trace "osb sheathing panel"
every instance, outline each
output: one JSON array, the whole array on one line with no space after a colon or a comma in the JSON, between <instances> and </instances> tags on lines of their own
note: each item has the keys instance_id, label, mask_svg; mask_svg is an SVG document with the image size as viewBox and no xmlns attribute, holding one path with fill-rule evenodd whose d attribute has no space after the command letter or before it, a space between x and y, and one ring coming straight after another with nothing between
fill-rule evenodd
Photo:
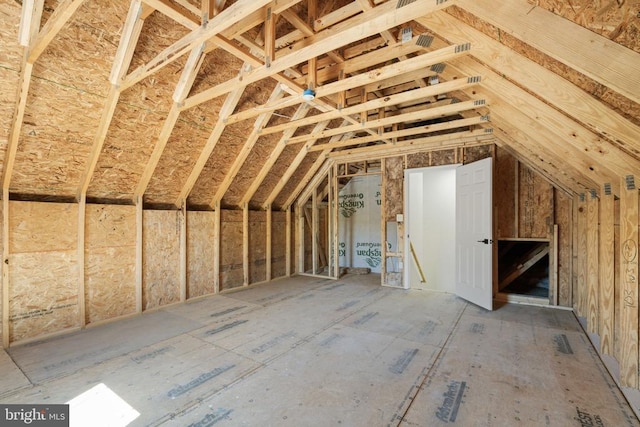
<instances>
[{"instance_id":1,"label":"osb sheathing panel","mask_svg":"<svg viewBox=\"0 0 640 427\"><path fill-rule=\"evenodd\" d=\"M566 79L603 102L635 124L640 126L640 104L634 102L554 59L503 31L454 6L446 9L450 14L498 41L529 59L545 67ZM635 48L640 47L640 37L636 36ZM635 147L625 147L632 152ZM586 4L590 0L581 0Z\"/></svg>"},{"instance_id":2,"label":"osb sheathing panel","mask_svg":"<svg viewBox=\"0 0 640 427\"><path fill-rule=\"evenodd\" d=\"M266 236L267 232L266 215L266 211L249 211L249 262L250 266L249 271L249 283L256 283L266 281Z\"/></svg>"},{"instance_id":3,"label":"osb sheathing panel","mask_svg":"<svg viewBox=\"0 0 640 427\"><path fill-rule=\"evenodd\" d=\"M243 121L226 126L205 166L189 196L189 203L195 205L210 205L218 189L224 180L231 167L254 128L253 121ZM241 104L257 102L261 104L267 101L275 86L275 82L269 80L247 86L240 100ZM250 174L246 167L239 173L243 174ZM256 170L253 175L257 174Z\"/></svg>"},{"instance_id":4,"label":"osb sheathing panel","mask_svg":"<svg viewBox=\"0 0 640 427\"><path fill-rule=\"evenodd\" d=\"M136 283L135 275L136 257L136 208L132 206L104 205L87 205L86 209L85 244L85 297L86 323L93 323L135 313Z\"/></svg>"},{"instance_id":5,"label":"osb sheathing panel","mask_svg":"<svg viewBox=\"0 0 640 427\"><path fill-rule=\"evenodd\" d=\"M172 103L172 96L186 59L187 55L183 56L125 91L121 94L90 185L87 193L87 197L114 199L131 198L157 142L160 131ZM132 62L130 70L149 61L164 47L168 46L185 34L186 30L175 24L168 18L158 13L153 13L146 19Z\"/></svg>"},{"instance_id":6,"label":"osb sheathing panel","mask_svg":"<svg viewBox=\"0 0 640 427\"><path fill-rule=\"evenodd\" d=\"M143 309L151 309L180 301L180 233L182 217L180 211L157 211L145 210L143 214Z\"/></svg>"},{"instance_id":7,"label":"osb sheathing panel","mask_svg":"<svg viewBox=\"0 0 640 427\"><path fill-rule=\"evenodd\" d=\"M303 146L299 144L293 144L291 145L287 145L280 155L260 186L255 193L251 201L251 205L257 207L263 204L270 195L289 166L293 161Z\"/></svg>"},{"instance_id":8,"label":"osb sheathing panel","mask_svg":"<svg viewBox=\"0 0 640 427\"><path fill-rule=\"evenodd\" d=\"M316 160L321 154L320 152L311 152L306 155L304 159L278 195L275 199L273 205L278 208L282 208L284 204L301 182L312 166Z\"/></svg>"},{"instance_id":9,"label":"osb sheathing panel","mask_svg":"<svg viewBox=\"0 0 640 427\"><path fill-rule=\"evenodd\" d=\"M570 20L626 47L640 53L640 22L637 15L639 11L637 1L586 0L573 0L569 2L561 0L528 0L529 2Z\"/></svg>"},{"instance_id":10,"label":"osb sheathing panel","mask_svg":"<svg viewBox=\"0 0 640 427\"><path fill-rule=\"evenodd\" d=\"M551 219L551 211L553 204L553 188L547 181L527 167L521 164L519 176L518 194L519 230L519 237L524 238L546 238L550 237L550 232L549 227Z\"/></svg>"},{"instance_id":11,"label":"osb sheathing panel","mask_svg":"<svg viewBox=\"0 0 640 427\"><path fill-rule=\"evenodd\" d=\"M214 212L187 211L187 292L188 298L192 298L200 296L214 293L214 272L213 268L214 260Z\"/></svg>"},{"instance_id":12,"label":"osb sheathing panel","mask_svg":"<svg viewBox=\"0 0 640 427\"><path fill-rule=\"evenodd\" d=\"M243 285L244 278L243 273L243 211L221 210L221 233L220 264L220 289L222 290L234 288Z\"/></svg>"},{"instance_id":13,"label":"osb sheathing panel","mask_svg":"<svg viewBox=\"0 0 640 427\"><path fill-rule=\"evenodd\" d=\"M396 215L404 213L404 159L401 157L391 157L384 160L385 167L384 174L385 174L384 185L385 199L384 214L386 222L396 221Z\"/></svg>"},{"instance_id":14,"label":"osb sheathing panel","mask_svg":"<svg viewBox=\"0 0 640 427\"><path fill-rule=\"evenodd\" d=\"M90 143L95 133L94 127L99 120L99 106L101 102L98 97L46 81L34 79L31 86L20 142L15 160L15 164L10 191L18 193L63 196L75 196L90 150Z\"/></svg>"},{"instance_id":15,"label":"osb sheathing panel","mask_svg":"<svg viewBox=\"0 0 640 427\"><path fill-rule=\"evenodd\" d=\"M272 234L271 251L271 268L272 278L282 277L286 275L286 212L276 211L272 213L272 225L271 230Z\"/></svg>"},{"instance_id":16,"label":"osb sheathing panel","mask_svg":"<svg viewBox=\"0 0 640 427\"><path fill-rule=\"evenodd\" d=\"M240 203L246 192L266 162L271 158L273 150L282 137L282 133L276 133L260 137L249 154L240 171L235 178L223 199L223 205L228 206L239 206ZM269 126L275 126L289 121L289 117L296 113L294 108L289 108L278 111L278 115L273 115L269 122ZM301 128L308 134L311 128L308 126ZM281 173L284 171L277 168L277 172ZM310 117L313 112L305 116ZM299 148L302 145L297 144ZM244 122L249 124L249 121Z\"/></svg>"},{"instance_id":17,"label":"osb sheathing panel","mask_svg":"<svg viewBox=\"0 0 640 427\"><path fill-rule=\"evenodd\" d=\"M516 220L515 216L516 208L516 174L517 160L504 150L498 147L495 164L495 172L494 196L497 219L498 238L513 238L518 237L516 234Z\"/></svg>"},{"instance_id":18,"label":"osb sheathing panel","mask_svg":"<svg viewBox=\"0 0 640 427\"><path fill-rule=\"evenodd\" d=\"M0 68L0 164L0 173L2 173L4 165L5 152L14 113L14 109L17 96L17 87L19 86L22 57L22 48L18 42L18 32L20 20L20 3L12 1L4 1L0 3L0 22L4 23L0 27Z\"/></svg>"},{"instance_id":19,"label":"osb sheathing panel","mask_svg":"<svg viewBox=\"0 0 640 427\"><path fill-rule=\"evenodd\" d=\"M264 137L260 137L244 163L240 171L236 176L223 199L223 205L228 206L240 206L242 199L249 187L251 185L265 163L271 156L273 149L280 139L281 134L271 134Z\"/></svg>"},{"instance_id":20,"label":"osb sheathing panel","mask_svg":"<svg viewBox=\"0 0 640 427\"><path fill-rule=\"evenodd\" d=\"M558 252L557 256L558 262L557 268L558 272L557 277L557 283L558 305L562 306L571 307L572 303L571 284L571 232L572 210L572 198L562 191L555 190L554 193L554 206L555 222L558 226Z\"/></svg>"},{"instance_id":21,"label":"osb sheathing panel","mask_svg":"<svg viewBox=\"0 0 640 427\"><path fill-rule=\"evenodd\" d=\"M213 119L217 119L217 115L205 111L218 111L220 100L216 99L181 113L178 121L175 126L147 188L145 192L144 201L150 203L176 203L182 189L195 165L196 161L212 131L215 123Z\"/></svg>"},{"instance_id":22,"label":"osb sheathing panel","mask_svg":"<svg viewBox=\"0 0 640 427\"><path fill-rule=\"evenodd\" d=\"M146 191L145 200L151 203L174 203L193 168L219 118L218 113L226 98L226 94L182 112L181 112ZM235 77L243 63L220 48L206 55L202 65L195 80L191 91L192 95Z\"/></svg>"},{"instance_id":23,"label":"osb sheathing panel","mask_svg":"<svg viewBox=\"0 0 640 427\"><path fill-rule=\"evenodd\" d=\"M10 202L9 246L9 298L11 342L55 332L79 325L77 248L78 230L78 204L39 203L29 202Z\"/></svg>"},{"instance_id":24,"label":"osb sheathing panel","mask_svg":"<svg viewBox=\"0 0 640 427\"><path fill-rule=\"evenodd\" d=\"M100 117L103 100L108 90L108 75L115 52L127 6L121 2L112 2L104 0L84 3L43 53L34 66L19 147L16 157L16 165L11 187L12 191L25 194L42 194L64 196L75 194L84 168Z\"/></svg>"}]
</instances>

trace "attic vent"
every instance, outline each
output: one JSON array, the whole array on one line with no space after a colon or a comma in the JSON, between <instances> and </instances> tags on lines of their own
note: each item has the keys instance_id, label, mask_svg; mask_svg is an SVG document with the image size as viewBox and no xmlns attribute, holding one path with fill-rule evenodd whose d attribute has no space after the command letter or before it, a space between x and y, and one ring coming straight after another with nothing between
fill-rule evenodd
<instances>
[{"instance_id":1,"label":"attic vent","mask_svg":"<svg viewBox=\"0 0 640 427\"><path fill-rule=\"evenodd\" d=\"M584 202L585 200L585 195L584 193L580 193L579 197L581 202Z\"/></svg>"},{"instance_id":2,"label":"attic vent","mask_svg":"<svg viewBox=\"0 0 640 427\"><path fill-rule=\"evenodd\" d=\"M592 199L596 199L597 197L597 193L595 189L590 189L590 194Z\"/></svg>"},{"instance_id":3,"label":"attic vent","mask_svg":"<svg viewBox=\"0 0 640 427\"><path fill-rule=\"evenodd\" d=\"M416 1L417 0L398 0L398 2L396 8L397 9L401 8L410 4Z\"/></svg>"},{"instance_id":4,"label":"attic vent","mask_svg":"<svg viewBox=\"0 0 640 427\"><path fill-rule=\"evenodd\" d=\"M469 43L464 43L466 44L456 45L455 49L455 53L465 52L466 51L470 50L471 46L471 44Z\"/></svg>"},{"instance_id":5,"label":"attic vent","mask_svg":"<svg viewBox=\"0 0 640 427\"><path fill-rule=\"evenodd\" d=\"M474 106L480 106L485 105L486 101L483 99L479 100L475 100L474 102Z\"/></svg>"},{"instance_id":6,"label":"attic vent","mask_svg":"<svg viewBox=\"0 0 640 427\"><path fill-rule=\"evenodd\" d=\"M492 134L493 132L493 128L487 128L483 130L485 131L484 132L488 134Z\"/></svg>"},{"instance_id":7,"label":"attic vent","mask_svg":"<svg viewBox=\"0 0 640 427\"><path fill-rule=\"evenodd\" d=\"M604 191L605 195L612 195L612 188L611 183L605 183L604 186Z\"/></svg>"},{"instance_id":8,"label":"attic vent","mask_svg":"<svg viewBox=\"0 0 640 427\"><path fill-rule=\"evenodd\" d=\"M432 43L434 39L435 38L429 35L422 34L420 35L419 35L416 41L416 45L423 47L429 47Z\"/></svg>"},{"instance_id":9,"label":"attic vent","mask_svg":"<svg viewBox=\"0 0 640 427\"><path fill-rule=\"evenodd\" d=\"M486 122L490 121L489 115L484 115L479 118L483 121L488 121Z\"/></svg>"},{"instance_id":10,"label":"attic vent","mask_svg":"<svg viewBox=\"0 0 640 427\"><path fill-rule=\"evenodd\" d=\"M406 27L402 29L401 34L401 39L402 43L406 43L410 41L411 40L413 36L411 27Z\"/></svg>"},{"instance_id":11,"label":"attic vent","mask_svg":"<svg viewBox=\"0 0 640 427\"><path fill-rule=\"evenodd\" d=\"M627 191L628 190L633 190L635 189L635 185L634 176L632 175L627 175L625 178Z\"/></svg>"},{"instance_id":12,"label":"attic vent","mask_svg":"<svg viewBox=\"0 0 640 427\"><path fill-rule=\"evenodd\" d=\"M479 76L471 76L473 77L468 77L467 82L470 84L479 83L481 81L481 77Z\"/></svg>"},{"instance_id":13,"label":"attic vent","mask_svg":"<svg viewBox=\"0 0 640 427\"><path fill-rule=\"evenodd\" d=\"M446 65L443 63L439 63L431 66L430 69L433 72L438 73L442 73L444 70Z\"/></svg>"}]
</instances>

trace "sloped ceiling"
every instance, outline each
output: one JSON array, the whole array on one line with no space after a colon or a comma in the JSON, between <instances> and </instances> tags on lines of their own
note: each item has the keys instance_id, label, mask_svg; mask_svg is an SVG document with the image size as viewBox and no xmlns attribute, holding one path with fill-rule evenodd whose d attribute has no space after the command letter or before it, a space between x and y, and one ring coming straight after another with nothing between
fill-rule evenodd
<instances>
[{"instance_id":1,"label":"sloped ceiling","mask_svg":"<svg viewBox=\"0 0 640 427\"><path fill-rule=\"evenodd\" d=\"M492 2L481 0L338 0L328 1L310 0L143 0L0 0L0 132L3 196L27 200L83 200L114 203L144 203L151 206L211 209L221 207L284 208L294 200L317 169L326 161L354 156L382 156L447 146L496 143L571 194L610 186L616 193L625 177L640 172L640 5L632 2L573 0L569 6L555 0ZM314 88L316 99L306 102L300 96L305 88Z\"/></svg>"}]
</instances>

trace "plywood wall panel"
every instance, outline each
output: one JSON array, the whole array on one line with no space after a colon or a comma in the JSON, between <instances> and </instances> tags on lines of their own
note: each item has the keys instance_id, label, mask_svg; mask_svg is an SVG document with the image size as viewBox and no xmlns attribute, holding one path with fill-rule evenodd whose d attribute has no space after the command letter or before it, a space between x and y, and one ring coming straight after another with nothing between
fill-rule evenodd
<instances>
[{"instance_id":1,"label":"plywood wall panel","mask_svg":"<svg viewBox=\"0 0 640 427\"><path fill-rule=\"evenodd\" d=\"M518 208L519 216L519 237L526 238L548 238L550 234L549 226L552 202L553 198L552 191L552 187L546 180L529 168L521 164L519 180L519 204Z\"/></svg>"},{"instance_id":2,"label":"plywood wall panel","mask_svg":"<svg viewBox=\"0 0 640 427\"><path fill-rule=\"evenodd\" d=\"M85 261L85 289L86 323L93 323L135 313L135 290L136 208L132 206L104 205L86 205Z\"/></svg>"},{"instance_id":3,"label":"plywood wall panel","mask_svg":"<svg viewBox=\"0 0 640 427\"><path fill-rule=\"evenodd\" d=\"M135 301L136 290L135 285L135 246L124 246L122 247L103 247L95 248L85 255L85 302L86 324L94 323L132 314L136 312Z\"/></svg>"},{"instance_id":4,"label":"plywood wall panel","mask_svg":"<svg viewBox=\"0 0 640 427\"><path fill-rule=\"evenodd\" d=\"M189 211L187 215L187 291L188 298L192 298L200 296L214 293L214 272L213 268L214 262L214 212L207 212Z\"/></svg>"},{"instance_id":5,"label":"plywood wall panel","mask_svg":"<svg viewBox=\"0 0 640 427\"><path fill-rule=\"evenodd\" d=\"M180 301L180 241L181 215L180 211L155 211L145 210L143 216L143 309L147 310Z\"/></svg>"},{"instance_id":6,"label":"plywood wall panel","mask_svg":"<svg viewBox=\"0 0 640 427\"><path fill-rule=\"evenodd\" d=\"M272 257L271 261L272 265L272 277L275 278L286 276L286 213L279 211L272 213L272 236L271 253Z\"/></svg>"},{"instance_id":7,"label":"plywood wall panel","mask_svg":"<svg viewBox=\"0 0 640 427\"><path fill-rule=\"evenodd\" d=\"M10 202L9 240L10 244L9 269L10 330L12 342L60 331L72 327L79 326L77 250L78 226L78 204L65 204L22 202Z\"/></svg>"},{"instance_id":8,"label":"plywood wall panel","mask_svg":"<svg viewBox=\"0 0 640 427\"><path fill-rule=\"evenodd\" d=\"M10 202L10 237L10 253L41 252L76 249L77 237L78 206L74 204L66 204L35 202Z\"/></svg>"},{"instance_id":9,"label":"plywood wall panel","mask_svg":"<svg viewBox=\"0 0 640 427\"><path fill-rule=\"evenodd\" d=\"M243 285L243 251L242 247L243 237L243 226L242 211L221 210L221 233L220 264L220 286L221 290L231 289Z\"/></svg>"},{"instance_id":10,"label":"plywood wall panel","mask_svg":"<svg viewBox=\"0 0 640 427\"><path fill-rule=\"evenodd\" d=\"M77 251L65 251L41 252L14 254L9 256L10 270L10 303L11 341L13 342L48 334L79 326Z\"/></svg>"},{"instance_id":11,"label":"plywood wall panel","mask_svg":"<svg viewBox=\"0 0 640 427\"><path fill-rule=\"evenodd\" d=\"M263 211L249 211L249 284L266 281L266 236L267 232L266 227L266 213Z\"/></svg>"},{"instance_id":12,"label":"plywood wall panel","mask_svg":"<svg viewBox=\"0 0 640 427\"><path fill-rule=\"evenodd\" d=\"M558 226L558 252L557 256L558 262L557 285L558 305L568 307L572 306L571 266L572 256L571 240L572 232L572 197L561 191L555 191L555 206L554 210L555 216L555 222Z\"/></svg>"},{"instance_id":13,"label":"plywood wall panel","mask_svg":"<svg viewBox=\"0 0 640 427\"><path fill-rule=\"evenodd\" d=\"M518 161L502 148L498 148L496 157L495 168L495 172L496 181L494 187L494 204L497 216L497 229L499 238L512 238L517 237L516 216L516 199Z\"/></svg>"}]
</instances>

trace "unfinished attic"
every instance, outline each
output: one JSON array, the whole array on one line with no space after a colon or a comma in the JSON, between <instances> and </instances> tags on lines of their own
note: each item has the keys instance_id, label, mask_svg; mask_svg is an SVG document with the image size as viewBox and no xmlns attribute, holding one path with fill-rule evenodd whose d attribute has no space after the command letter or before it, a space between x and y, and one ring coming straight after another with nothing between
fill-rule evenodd
<instances>
[{"instance_id":1,"label":"unfinished attic","mask_svg":"<svg viewBox=\"0 0 640 427\"><path fill-rule=\"evenodd\" d=\"M0 5L0 149L2 193L2 343L6 350L192 301L286 278L338 279L346 272L370 271L381 288L435 290L458 295L489 311L496 301L552 306L573 310L628 397L640 396L638 256L640 165L640 4L631 1L479 0L1 0Z\"/></svg>"}]
</instances>

